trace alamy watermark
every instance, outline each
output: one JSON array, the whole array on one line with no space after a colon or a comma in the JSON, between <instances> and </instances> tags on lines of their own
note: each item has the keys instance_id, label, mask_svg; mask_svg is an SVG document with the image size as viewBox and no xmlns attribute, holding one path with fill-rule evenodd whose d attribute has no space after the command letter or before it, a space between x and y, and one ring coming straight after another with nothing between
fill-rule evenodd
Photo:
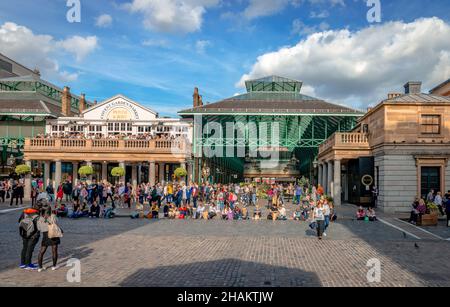
<instances>
[{"instance_id":1,"label":"alamy watermark","mask_svg":"<svg viewBox=\"0 0 450 307\"><path fill-rule=\"evenodd\" d=\"M66 275L66 279L68 283L81 283L81 261L76 258L72 258L67 261L66 267L70 267Z\"/></svg>"},{"instance_id":2,"label":"alamy watermark","mask_svg":"<svg viewBox=\"0 0 450 307\"><path fill-rule=\"evenodd\" d=\"M369 283L380 283L381 281L381 262L380 260L376 258L371 258L373 259L369 259L366 265L369 269L366 276L368 284Z\"/></svg>"},{"instance_id":3,"label":"alamy watermark","mask_svg":"<svg viewBox=\"0 0 450 307\"><path fill-rule=\"evenodd\" d=\"M80 0L67 0L66 5L68 8L69 6L69 10L67 11L66 18L69 23L80 23L81 21L81 4Z\"/></svg>"},{"instance_id":4,"label":"alamy watermark","mask_svg":"<svg viewBox=\"0 0 450 307\"><path fill-rule=\"evenodd\" d=\"M367 21L370 23L381 23L382 19L381 7L381 0L367 0L367 6L371 8L369 10L367 13Z\"/></svg>"}]
</instances>

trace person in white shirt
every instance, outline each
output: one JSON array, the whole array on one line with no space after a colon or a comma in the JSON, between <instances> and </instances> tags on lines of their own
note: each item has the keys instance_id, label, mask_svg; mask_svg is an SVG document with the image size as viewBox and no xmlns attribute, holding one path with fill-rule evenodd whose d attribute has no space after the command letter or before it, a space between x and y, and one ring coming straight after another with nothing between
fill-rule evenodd
<instances>
[{"instance_id":1,"label":"person in white shirt","mask_svg":"<svg viewBox=\"0 0 450 307\"><path fill-rule=\"evenodd\" d=\"M319 201L317 205L318 206L314 208L312 217L315 221L317 225L317 235L320 241L322 239L324 228L324 222L325 218L323 206L321 201Z\"/></svg>"},{"instance_id":2,"label":"person in white shirt","mask_svg":"<svg viewBox=\"0 0 450 307\"><path fill-rule=\"evenodd\" d=\"M324 215L324 229L323 236L327 236L326 231L329 226L330 222L330 220L331 210L327 200L325 200L323 205Z\"/></svg>"}]
</instances>

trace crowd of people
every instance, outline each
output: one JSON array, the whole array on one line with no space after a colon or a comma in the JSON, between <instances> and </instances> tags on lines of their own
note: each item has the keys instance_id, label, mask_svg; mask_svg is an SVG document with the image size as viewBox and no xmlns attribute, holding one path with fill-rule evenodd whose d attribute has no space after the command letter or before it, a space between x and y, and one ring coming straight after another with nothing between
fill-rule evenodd
<instances>
[{"instance_id":1,"label":"crowd of people","mask_svg":"<svg viewBox=\"0 0 450 307\"><path fill-rule=\"evenodd\" d=\"M412 204L412 208L410 217L409 222L415 225L419 223L423 215L430 213L429 207L432 206L436 208L438 212L441 216L446 216L447 220L447 227L450 227L450 189L444 196L440 191L436 192L432 189L430 190L425 199L423 198L416 198Z\"/></svg>"},{"instance_id":2,"label":"crowd of people","mask_svg":"<svg viewBox=\"0 0 450 307\"><path fill-rule=\"evenodd\" d=\"M23 205L24 193L24 182L22 179L18 180L10 179L6 179L0 182L0 203L5 204L8 200L10 206L16 206Z\"/></svg>"},{"instance_id":3,"label":"crowd of people","mask_svg":"<svg viewBox=\"0 0 450 307\"><path fill-rule=\"evenodd\" d=\"M40 134L36 135L35 139L49 139L53 138L66 139L77 139L81 140L88 139L101 139L124 140L178 140L181 136L176 137L172 134L168 133L156 134L151 133L129 134L124 133L110 134L106 136L101 133L94 133L74 132L56 132L54 133Z\"/></svg>"}]
</instances>

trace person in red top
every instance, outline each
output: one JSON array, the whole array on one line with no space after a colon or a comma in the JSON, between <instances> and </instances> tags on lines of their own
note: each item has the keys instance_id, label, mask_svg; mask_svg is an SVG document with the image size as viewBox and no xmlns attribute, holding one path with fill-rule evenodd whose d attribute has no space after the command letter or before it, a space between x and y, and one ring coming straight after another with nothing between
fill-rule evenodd
<instances>
[{"instance_id":1,"label":"person in red top","mask_svg":"<svg viewBox=\"0 0 450 307\"><path fill-rule=\"evenodd\" d=\"M64 185L60 184L57 191L56 202L60 201L61 202L63 198L64 194L63 190L63 186Z\"/></svg>"}]
</instances>

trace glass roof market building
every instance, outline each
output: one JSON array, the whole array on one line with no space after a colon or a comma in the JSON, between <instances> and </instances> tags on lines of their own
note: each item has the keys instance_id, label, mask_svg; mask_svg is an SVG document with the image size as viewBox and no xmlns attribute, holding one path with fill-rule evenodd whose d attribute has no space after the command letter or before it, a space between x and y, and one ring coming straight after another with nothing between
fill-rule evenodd
<instances>
[{"instance_id":1,"label":"glass roof market building","mask_svg":"<svg viewBox=\"0 0 450 307\"><path fill-rule=\"evenodd\" d=\"M194 104L193 108L179 112L180 116L193 119L194 123L193 151L195 156L194 175L197 181L228 182L226 181L274 181L285 182L294 181L303 176L313 179L315 174L316 159L319 145L336 132L350 131L356 125L357 119L364 115L364 112L302 94L302 82L277 76L271 76L246 82L247 93L209 104L204 104L197 90L194 94Z\"/></svg>"}]
</instances>

